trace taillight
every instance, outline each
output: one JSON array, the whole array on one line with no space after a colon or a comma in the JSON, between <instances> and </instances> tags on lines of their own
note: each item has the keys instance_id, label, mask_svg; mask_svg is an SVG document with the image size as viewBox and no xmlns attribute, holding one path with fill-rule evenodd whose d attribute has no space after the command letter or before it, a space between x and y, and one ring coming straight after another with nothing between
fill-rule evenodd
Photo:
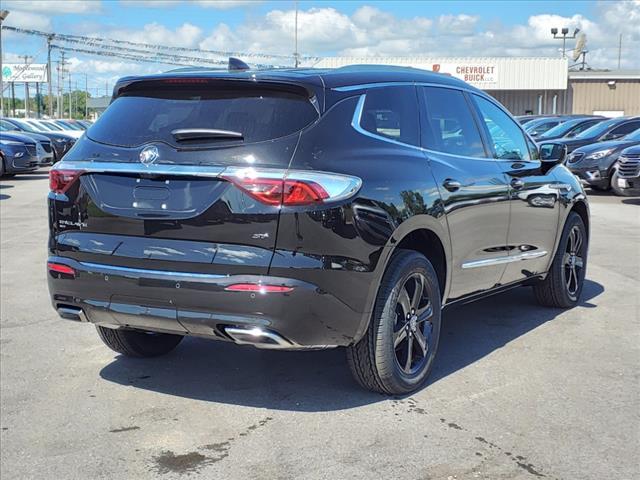
<instances>
[{"instance_id":1,"label":"taillight","mask_svg":"<svg viewBox=\"0 0 640 480\"><path fill-rule=\"evenodd\" d=\"M233 284L226 287L225 288L226 291L242 292L264 293L287 293L293 291L293 287L278 285L255 284L249 283L239 283L237 284Z\"/></svg>"},{"instance_id":2,"label":"taillight","mask_svg":"<svg viewBox=\"0 0 640 480\"><path fill-rule=\"evenodd\" d=\"M48 269L49 271L61 274L68 275L75 277L75 271L72 267L62 264L52 262L48 262Z\"/></svg>"},{"instance_id":3,"label":"taillight","mask_svg":"<svg viewBox=\"0 0 640 480\"><path fill-rule=\"evenodd\" d=\"M50 190L55 193L65 193L75 181L83 172L82 170L58 169L52 168L49 173L49 180Z\"/></svg>"},{"instance_id":4,"label":"taillight","mask_svg":"<svg viewBox=\"0 0 640 480\"><path fill-rule=\"evenodd\" d=\"M224 172L224 178L232 182L254 198L265 204L277 206L298 206L327 203L346 199L355 194L359 189L362 183L359 178L346 175L311 171L290 171L273 169L235 168L231 167Z\"/></svg>"}]
</instances>

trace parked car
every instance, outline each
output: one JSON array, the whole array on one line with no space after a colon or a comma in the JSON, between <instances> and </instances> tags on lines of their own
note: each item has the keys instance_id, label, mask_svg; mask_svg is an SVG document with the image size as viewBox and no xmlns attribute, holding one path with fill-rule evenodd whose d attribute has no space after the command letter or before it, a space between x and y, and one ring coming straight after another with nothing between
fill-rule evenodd
<instances>
[{"instance_id":1,"label":"parked car","mask_svg":"<svg viewBox=\"0 0 640 480\"><path fill-rule=\"evenodd\" d=\"M63 131L70 132L80 132L80 136L84 132L85 128L76 123L74 121L54 119L49 121L63 129Z\"/></svg>"},{"instance_id":2,"label":"parked car","mask_svg":"<svg viewBox=\"0 0 640 480\"><path fill-rule=\"evenodd\" d=\"M46 130L65 134L72 137L76 139L80 138L84 132L80 130L74 129L66 129L56 123L52 120L48 120L40 119L36 120L34 119L30 119L26 121L38 128Z\"/></svg>"},{"instance_id":3,"label":"parked car","mask_svg":"<svg viewBox=\"0 0 640 480\"><path fill-rule=\"evenodd\" d=\"M197 71L125 78L116 83L113 102L62 161L50 171L50 230L48 280L52 304L62 317L94 323L103 342L120 354L143 357L167 354L188 334L263 348L298 349L345 347L353 375L365 388L389 394L407 393L421 386L431 370L439 342L442 307L477 299L520 285L532 285L539 303L568 309L579 302L587 264L589 221L587 198L577 178L562 163L561 145L546 145L543 153L510 114L489 95L453 77L413 69L378 66L320 70L210 71Z\"/></svg>"},{"instance_id":4,"label":"parked car","mask_svg":"<svg viewBox=\"0 0 640 480\"><path fill-rule=\"evenodd\" d=\"M569 117L544 117L528 122L524 127L525 131L527 131L532 138L537 139L541 135L550 129L555 127L569 120Z\"/></svg>"},{"instance_id":5,"label":"parked car","mask_svg":"<svg viewBox=\"0 0 640 480\"><path fill-rule=\"evenodd\" d=\"M613 177L614 165L621 152L627 147L634 145L640 144L640 127L639 129L617 140L598 142L575 149L567 158L567 167L586 184L596 190L609 190L615 181Z\"/></svg>"},{"instance_id":6,"label":"parked car","mask_svg":"<svg viewBox=\"0 0 640 480\"><path fill-rule=\"evenodd\" d=\"M640 117L619 117L602 121L578 134L572 138L562 138L553 141L564 144L567 148L567 153L571 153L574 150L583 146L599 142L619 139L640 128Z\"/></svg>"},{"instance_id":7,"label":"parked car","mask_svg":"<svg viewBox=\"0 0 640 480\"><path fill-rule=\"evenodd\" d=\"M585 117L571 118L539 135L536 139L537 142L548 141L563 138L572 138L574 137L583 131L605 120L605 117L595 116L597 117Z\"/></svg>"},{"instance_id":8,"label":"parked car","mask_svg":"<svg viewBox=\"0 0 640 480\"><path fill-rule=\"evenodd\" d=\"M30 138L36 142L36 149L40 167L41 166L47 166L54 163L54 154L50 139L46 136L34 133L23 133L15 129L15 127L10 123L3 119L0 119L0 131L2 135L16 133Z\"/></svg>"},{"instance_id":9,"label":"parked car","mask_svg":"<svg viewBox=\"0 0 640 480\"><path fill-rule=\"evenodd\" d=\"M541 115L521 115L513 117L522 125L524 125L532 121L541 117Z\"/></svg>"},{"instance_id":10,"label":"parked car","mask_svg":"<svg viewBox=\"0 0 640 480\"><path fill-rule=\"evenodd\" d=\"M614 170L612 186L614 191L618 194L624 196L635 196L640 195L640 145L634 145L623 150L618 158Z\"/></svg>"},{"instance_id":11,"label":"parked car","mask_svg":"<svg viewBox=\"0 0 640 480\"><path fill-rule=\"evenodd\" d=\"M18 131L23 134L34 138L38 138L37 136L47 137L50 141L53 152L53 163L63 158L66 152L72 147L76 140L75 138L65 134L47 130L40 130L35 126L25 120L10 118L4 118L0 120L1 129L5 130L9 129Z\"/></svg>"},{"instance_id":12,"label":"parked car","mask_svg":"<svg viewBox=\"0 0 640 480\"><path fill-rule=\"evenodd\" d=\"M12 176L19 173L26 173L34 171L39 167L39 162L36 144L36 141L24 135L17 133L12 133L0 132L0 176Z\"/></svg>"}]
</instances>

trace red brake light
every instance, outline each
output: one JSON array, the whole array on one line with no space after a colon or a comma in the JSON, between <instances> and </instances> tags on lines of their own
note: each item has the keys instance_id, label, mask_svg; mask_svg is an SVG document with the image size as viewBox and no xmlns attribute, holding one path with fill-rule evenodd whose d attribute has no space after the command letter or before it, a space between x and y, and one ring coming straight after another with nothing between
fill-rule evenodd
<instances>
[{"instance_id":1,"label":"red brake light","mask_svg":"<svg viewBox=\"0 0 640 480\"><path fill-rule=\"evenodd\" d=\"M75 278L75 271L72 267L62 264L61 264L50 262L47 263L49 271L74 276Z\"/></svg>"},{"instance_id":2,"label":"red brake light","mask_svg":"<svg viewBox=\"0 0 640 480\"><path fill-rule=\"evenodd\" d=\"M293 287L278 285L250 284L252 283L238 283L240 284L235 284L225 287L225 291L244 292L267 293L285 293L293 291Z\"/></svg>"},{"instance_id":3,"label":"red brake light","mask_svg":"<svg viewBox=\"0 0 640 480\"><path fill-rule=\"evenodd\" d=\"M324 200L329 198L329 195L322 186L312 181L294 180L285 180L284 185L284 190L283 205L303 205L315 203L320 203Z\"/></svg>"},{"instance_id":4,"label":"red brake light","mask_svg":"<svg viewBox=\"0 0 640 480\"><path fill-rule=\"evenodd\" d=\"M69 189L69 188L74 182L83 172L82 170L55 169L51 169L49 173L49 178L50 190L55 193L63 193Z\"/></svg>"},{"instance_id":5,"label":"red brake light","mask_svg":"<svg viewBox=\"0 0 640 480\"><path fill-rule=\"evenodd\" d=\"M322 201L329 198L329 195L322 186L312 181L298 180L287 180L264 178L230 178L233 182L244 190L250 195L263 203L270 205L298 206L316 203L322 203Z\"/></svg>"}]
</instances>

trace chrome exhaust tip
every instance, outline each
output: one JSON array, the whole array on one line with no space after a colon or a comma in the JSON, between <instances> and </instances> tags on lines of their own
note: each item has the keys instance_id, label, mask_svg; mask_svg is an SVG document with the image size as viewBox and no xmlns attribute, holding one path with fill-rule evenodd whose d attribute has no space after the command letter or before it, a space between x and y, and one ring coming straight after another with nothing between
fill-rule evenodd
<instances>
[{"instance_id":1,"label":"chrome exhaust tip","mask_svg":"<svg viewBox=\"0 0 640 480\"><path fill-rule=\"evenodd\" d=\"M88 321L82 309L78 307L65 306L61 306L57 308L58 315L64 319L80 322L86 322Z\"/></svg>"},{"instance_id":2,"label":"chrome exhaust tip","mask_svg":"<svg viewBox=\"0 0 640 480\"><path fill-rule=\"evenodd\" d=\"M262 329L258 327L245 328L239 327L226 327L224 330L226 334L230 336L235 343L243 345L252 345L258 348L286 349L291 348L295 348L295 345L285 339L276 333Z\"/></svg>"}]
</instances>

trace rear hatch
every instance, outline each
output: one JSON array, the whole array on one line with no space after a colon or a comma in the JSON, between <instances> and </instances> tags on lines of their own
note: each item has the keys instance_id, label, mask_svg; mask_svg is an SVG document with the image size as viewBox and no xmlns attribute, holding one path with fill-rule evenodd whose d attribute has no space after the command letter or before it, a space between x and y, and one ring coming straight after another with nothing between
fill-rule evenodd
<instances>
[{"instance_id":1,"label":"rear hatch","mask_svg":"<svg viewBox=\"0 0 640 480\"><path fill-rule=\"evenodd\" d=\"M52 248L55 253L81 261L137 268L213 273L266 273L275 247L280 206L278 201L270 202L269 183L257 186L250 181L253 171L282 180L296 147L300 131L318 119L319 112L313 95L299 85L231 80L169 78L125 85L106 111L52 172Z\"/></svg>"}]
</instances>

